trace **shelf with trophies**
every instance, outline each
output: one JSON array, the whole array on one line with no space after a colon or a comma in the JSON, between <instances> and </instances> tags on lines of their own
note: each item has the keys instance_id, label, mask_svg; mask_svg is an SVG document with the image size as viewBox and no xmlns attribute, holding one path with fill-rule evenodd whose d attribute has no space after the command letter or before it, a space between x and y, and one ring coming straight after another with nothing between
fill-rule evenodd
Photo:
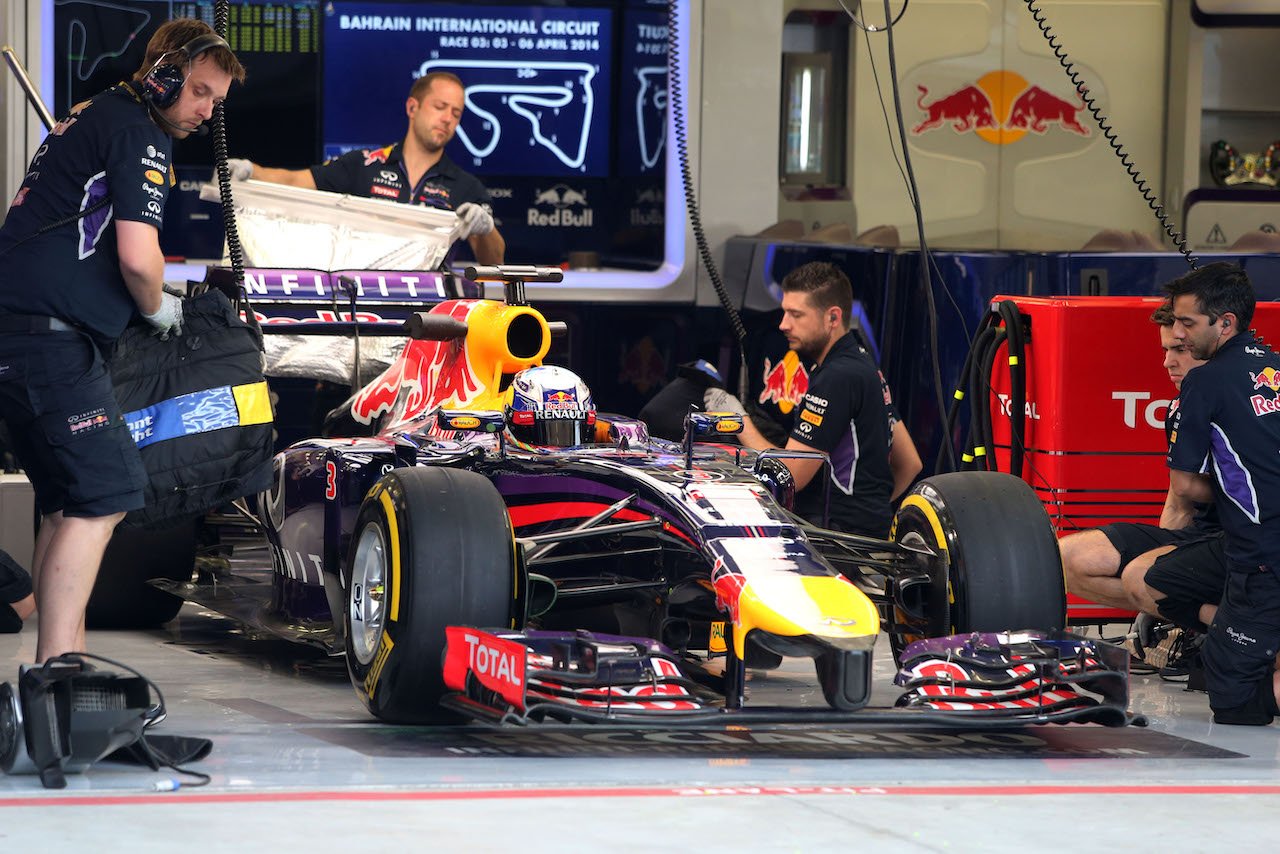
<instances>
[{"instance_id":1,"label":"shelf with trophies","mask_svg":"<svg viewBox=\"0 0 1280 854\"><path fill-rule=\"evenodd\" d=\"M1165 196L1180 220L1190 248L1197 252L1280 252L1280 91L1264 82L1280 76L1280 53L1274 49L1280 33L1280 0L1174 0L1171 16Z\"/></svg>"}]
</instances>

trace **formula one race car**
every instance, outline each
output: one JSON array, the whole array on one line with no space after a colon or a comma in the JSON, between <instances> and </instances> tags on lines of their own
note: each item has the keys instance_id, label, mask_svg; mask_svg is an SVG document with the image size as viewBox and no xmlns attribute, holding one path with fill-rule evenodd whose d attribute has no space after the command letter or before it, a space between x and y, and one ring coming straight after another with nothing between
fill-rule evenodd
<instances>
[{"instance_id":1,"label":"formula one race car","mask_svg":"<svg viewBox=\"0 0 1280 854\"><path fill-rule=\"evenodd\" d=\"M560 271L506 267L468 270L468 278L506 281L506 300L448 299L408 319L409 342L396 361L341 408L345 437L304 440L276 456L274 487L256 501L274 563L269 584L224 573L166 589L288 637L344 652L353 684L370 711L385 721L433 724L469 717L496 722L585 721L690 723L735 713L745 720L844 720L870 700L872 650L883 629L896 655L919 639L1011 629L1062 630L1065 602L1058 548L1047 514L1026 483L1007 475L971 472L927 478L901 503L889 541L815 528L788 511L795 491L782 451L757 453L723 442L743 426L733 413L690 412L683 444L650 438L643 422L597 412L589 392L575 374L542 364L555 330L523 297L523 279L553 280ZM1094 720L1123 721L1124 699L1084 700L1070 686L1125 666L1068 635L973 635L942 656L988 668L935 679L913 651L911 711L949 709L1019 721ZM745 669L776 667L784 656L812 658L828 709L748 709Z\"/></svg>"}]
</instances>

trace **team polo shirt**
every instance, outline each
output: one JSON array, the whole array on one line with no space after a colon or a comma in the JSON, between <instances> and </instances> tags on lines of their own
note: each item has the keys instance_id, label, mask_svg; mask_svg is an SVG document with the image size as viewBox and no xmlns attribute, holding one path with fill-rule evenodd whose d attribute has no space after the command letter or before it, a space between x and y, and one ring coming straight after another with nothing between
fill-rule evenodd
<instances>
[{"instance_id":1,"label":"team polo shirt","mask_svg":"<svg viewBox=\"0 0 1280 854\"><path fill-rule=\"evenodd\" d=\"M122 83L76 106L53 128L35 154L0 231L0 251L15 246L0 257L0 312L57 317L85 328L104 344L116 340L137 310L120 271L114 221L125 220L161 227L168 193L175 180L171 164L171 138L154 123L134 83ZM108 204L85 217L75 216L107 198ZM65 219L66 223L24 241L45 226Z\"/></svg>"},{"instance_id":2,"label":"team polo shirt","mask_svg":"<svg viewBox=\"0 0 1280 854\"><path fill-rule=\"evenodd\" d=\"M891 517L890 503L893 480L889 465L890 419L886 404L886 390L876 364L848 333L833 345L820 366L810 373L809 386L799 407L790 436L797 442L828 453L830 460L830 524L837 530L884 538L888 534ZM826 489L820 478L815 478L796 496L796 513L820 525Z\"/></svg>"},{"instance_id":3,"label":"team polo shirt","mask_svg":"<svg viewBox=\"0 0 1280 854\"><path fill-rule=\"evenodd\" d=\"M1219 534L1223 530L1218 515L1216 504L1212 502L1205 503L1193 502L1195 513L1191 526L1205 534ZM1171 402L1167 410L1165 420L1166 446L1171 447L1175 421L1180 399L1176 396Z\"/></svg>"},{"instance_id":4,"label":"team polo shirt","mask_svg":"<svg viewBox=\"0 0 1280 854\"><path fill-rule=\"evenodd\" d=\"M1226 341L1209 361L1189 372L1183 381L1170 437L1168 467L1185 472L1210 474L1225 538L1224 551L1234 565L1280 567L1280 356L1248 334L1240 334Z\"/></svg>"},{"instance_id":5,"label":"team polo shirt","mask_svg":"<svg viewBox=\"0 0 1280 854\"><path fill-rule=\"evenodd\" d=\"M362 197L381 198L408 204L417 204L453 211L467 202L490 206L489 193L479 180L458 168L443 151L439 160L419 180L416 186L410 186L403 158L403 143L382 148L370 150L352 150L311 168L317 189Z\"/></svg>"}]
</instances>

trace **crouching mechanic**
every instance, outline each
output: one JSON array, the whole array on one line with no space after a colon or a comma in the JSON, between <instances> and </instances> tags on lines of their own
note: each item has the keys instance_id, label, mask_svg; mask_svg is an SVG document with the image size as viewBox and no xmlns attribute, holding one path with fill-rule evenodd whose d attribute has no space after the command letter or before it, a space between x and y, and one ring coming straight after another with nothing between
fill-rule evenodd
<instances>
[{"instance_id":1,"label":"crouching mechanic","mask_svg":"<svg viewBox=\"0 0 1280 854\"><path fill-rule=\"evenodd\" d=\"M42 520L34 550L33 571L39 630L37 661L84 648L84 613L107 542L124 512L142 507L146 476L139 453L118 407L103 357L138 313L162 335L181 333L181 300L163 291L164 259L158 242L164 205L173 182L171 143L196 131L245 71L225 42L201 21L181 19L163 24L148 43L143 63L133 78L77 105L54 127L36 153L0 231L0 406L19 461L31 481Z\"/></svg>"},{"instance_id":2,"label":"crouching mechanic","mask_svg":"<svg viewBox=\"0 0 1280 854\"><path fill-rule=\"evenodd\" d=\"M1280 648L1280 357L1247 330L1255 309L1254 288L1242 268L1224 261L1202 267L1164 286L1173 303L1175 337L1186 344L1195 358L1208 361L1185 377L1171 435L1168 459L1171 489L1183 500L1216 502L1225 534L1224 549L1228 566L1226 586L1201 652L1214 722L1226 724L1267 725L1280 713L1280 675L1275 672Z\"/></svg>"},{"instance_id":3,"label":"crouching mechanic","mask_svg":"<svg viewBox=\"0 0 1280 854\"><path fill-rule=\"evenodd\" d=\"M292 186L454 210L463 223L458 239L467 239L478 263L489 265L503 264L506 243L494 225L488 191L478 179L460 169L444 152L445 145L453 138L465 107L465 94L461 80L451 72L433 72L416 80L404 104L409 126L402 142L372 150L353 150L316 166L298 170L265 167L242 159L228 160L232 180L254 179Z\"/></svg>"},{"instance_id":4,"label":"crouching mechanic","mask_svg":"<svg viewBox=\"0 0 1280 854\"><path fill-rule=\"evenodd\" d=\"M1162 617L1184 629L1204 632L1212 621L1227 576L1221 526L1213 503L1197 505L1182 499L1170 488L1157 526L1138 523L1114 523L1063 537L1059 542L1068 592L1103 605ZM1177 391L1189 371L1205 363L1194 357L1186 343L1175 338L1172 306L1165 302L1150 317L1158 327L1165 368ZM1167 410L1165 430L1168 439L1179 403L1176 396Z\"/></svg>"},{"instance_id":5,"label":"crouching mechanic","mask_svg":"<svg viewBox=\"0 0 1280 854\"><path fill-rule=\"evenodd\" d=\"M790 272L782 282L784 314L779 327L801 359L816 363L786 446L787 450L824 451L830 456L830 524L833 529L882 539L888 536L892 516L891 500L896 480L890 466L891 436L901 425L891 426L886 390L877 366L851 332L852 286L842 271L830 263L810 262ZM814 479L823 463L815 459L784 459L796 485L795 513L810 521L821 525L827 492L822 481ZM776 449L751 422L737 398L720 388L708 389L704 400L709 411L730 411L743 415L742 444L757 451ZM908 485L920 468L917 454L915 470L901 475Z\"/></svg>"}]
</instances>

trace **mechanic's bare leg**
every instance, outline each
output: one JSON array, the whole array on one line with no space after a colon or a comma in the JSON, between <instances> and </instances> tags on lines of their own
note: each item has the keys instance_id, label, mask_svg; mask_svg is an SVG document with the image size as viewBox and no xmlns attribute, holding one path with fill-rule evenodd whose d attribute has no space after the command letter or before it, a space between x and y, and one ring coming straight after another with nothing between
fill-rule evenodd
<instances>
[{"instance_id":1,"label":"mechanic's bare leg","mask_svg":"<svg viewBox=\"0 0 1280 854\"><path fill-rule=\"evenodd\" d=\"M1097 530L1087 530L1062 538L1059 542L1067 590L1071 593L1102 605L1129 610L1133 605L1117 573L1120 568L1120 555L1105 534Z\"/></svg>"},{"instance_id":2,"label":"mechanic's bare leg","mask_svg":"<svg viewBox=\"0 0 1280 854\"><path fill-rule=\"evenodd\" d=\"M85 610L105 549L115 527L125 514L118 513L100 517L63 517L58 523L37 564L36 600L39 607L39 631L37 649L37 662L68 652L85 650Z\"/></svg>"},{"instance_id":3,"label":"mechanic's bare leg","mask_svg":"<svg viewBox=\"0 0 1280 854\"><path fill-rule=\"evenodd\" d=\"M1156 601L1165 598L1164 594L1145 584L1145 576L1157 558L1174 550L1176 546L1170 545L1156 548L1142 554L1129 563L1123 570L1121 578L1124 589L1131 603L1130 607L1156 617L1163 619L1158 611Z\"/></svg>"},{"instance_id":4,"label":"mechanic's bare leg","mask_svg":"<svg viewBox=\"0 0 1280 854\"><path fill-rule=\"evenodd\" d=\"M62 512L59 511L42 516L34 545L32 566L30 572L32 579L33 587L38 587L39 568L51 542L63 518Z\"/></svg>"}]
</instances>

